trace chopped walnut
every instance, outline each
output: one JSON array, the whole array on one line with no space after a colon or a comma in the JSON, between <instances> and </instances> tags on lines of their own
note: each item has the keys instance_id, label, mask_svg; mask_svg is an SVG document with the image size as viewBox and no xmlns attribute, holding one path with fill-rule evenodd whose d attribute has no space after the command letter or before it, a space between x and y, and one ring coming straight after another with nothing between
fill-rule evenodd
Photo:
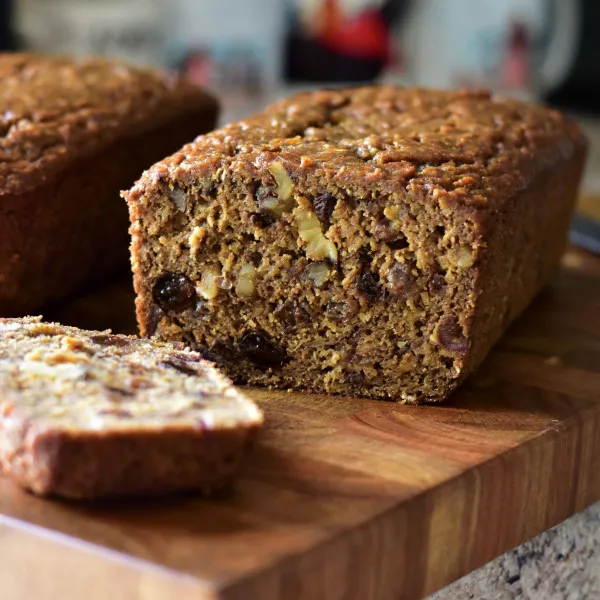
<instances>
[{"instance_id":1,"label":"chopped walnut","mask_svg":"<svg viewBox=\"0 0 600 600\"><path fill-rule=\"evenodd\" d=\"M318 260L329 259L334 262L337 262L338 256L337 250L333 242L324 235L321 229L321 224L318 218L314 212L305 210L300 208L296 211L295 216L300 238L307 243L306 252L307 257L313 260Z\"/></svg>"},{"instance_id":2,"label":"chopped walnut","mask_svg":"<svg viewBox=\"0 0 600 600\"><path fill-rule=\"evenodd\" d=\"M294 206L294 199L292 195L287 201L283 201L279 198L273 197L268 197L260 201L260 206L262 211L269 211L274 217L279 218L284 214L291 211Z\"/></svg>"},{"instance_id":3,"label":"chopped walnut","mask_svg":"<svg viewBox=\"0 0 600 600\"><path fill-rule=\"evenodd\" d=\"M196 290L199 295L205 299L208 300L214 299L217 295L219 290L217 283L217 279L220 275L217 269L214 267L204 272L200 281L196 285Z\"/></svg>"},{"instance_id":4,"label":"chopped walnut","mask_svg":"<svg viewBox=\"0 0 600 600\"><path fill-rule=\"evenodd\" d=\"M235 288L236 294L240 297L247 298L252 296L255 291L256 268L252 265L248 263L244 263L241 268Z\"/></svg>"},{"instance_id":5,"label":"chopped walnut","mask_svg":"<svg viewBox=\"0 0 600 600\"><path fill-rule=\"evenodd\" d=\"M47 364L51 365L84 362L89 364L90 360L86 355L73 352L69 351L57 351L55 352L47 353L43 359Z\"/></svg>"},{"instance_id":6,"label":"chopped walnut","mask_svg":"<svg viewBox=\"0 0 600 600\"><path fill-rule=\"evenodd\" d=\"M330 267L327 263L323 262L310 263L305 270L305 277L313 281L314 285L318 288L322 286L329 278L330 274Z\"/></svg>"},{"instance_id":7,"label":"chopped walnut","mask_svg":"<svg viewBox=\"0 0 600 600\"><path fill-rule=\"evenodd\" d=\"M278 196L281 201L284 202L288 201L292 196L294 184L282 164L277 162L271 164L269 169L276 181L278 189Z\"/></svg>"},{"instance_id":8,"label":"chopped walnut","mask_svg":"<svg viewBox=\"0 0 600 600\"><path fill-rule=\"evenodd\" d=\"M293 183L282 164L280 163L273 163L269 169L276 181L277 185L277 198L273 195L265 195L263 191L269 188L260 187L258 197L259 201L259 205L262 211L268 211L275 217L280 218L284 213L289 212L293 209L295 202L293 195Z\"/></svg>"},{"instance_id":9,"label":"chopped walnut","mask_svg":"<svg viewBox=\"0 0 600 600\"><path fill-rule=\"evenodd\" d=\"M395 221L395 220L399 219L400 215L399 207L397 206L386 206L383 211L384 216L391 221Z\"/></svg>"},{"instance_id":10,"label":"chopped walnut","mask_svg":"<svg viewBox=\"0 0 600 600\"><path fill-rule=\"evenodd\" d=\"M26 354L24 358L28 361L41 361L43 356L43 353L41 348L35 348Z\"/></svg>"},{"instance_id":11,"label":"chopped walnut","mask_svg":"<svg viewBox=\"0 0 600 600\"><path fill-rule=\"evenodd\" d=\"M189 237L189 245L191 250L193 254L197 253L202 245L204 239L206 238L207 232L205 228L196 226L193 229Z\"/></svg>"},{"instance_id":12,"label":"chopped walnut","mask_svg":"<svg viewBox=\"0 0 600 600\"><path fill-rule=\"evenodd\" d=\"M457 258L457 266L461 268L467 268L471 267L474 263L474 257L472 251L464 247L459 250Z\"/></svg>"},{"instance_id":13,"label":"chopped walnut","mask_svg":"<svg viewBox=\"0 0 600 600\"><path fill-rule=\"evenodd\" d=\"M187 199L185 191L179 187L170 187L168 194L169 194L169 197L173 203L180 212L186 212L187 206Z\"/></svg>"}]
</instances>

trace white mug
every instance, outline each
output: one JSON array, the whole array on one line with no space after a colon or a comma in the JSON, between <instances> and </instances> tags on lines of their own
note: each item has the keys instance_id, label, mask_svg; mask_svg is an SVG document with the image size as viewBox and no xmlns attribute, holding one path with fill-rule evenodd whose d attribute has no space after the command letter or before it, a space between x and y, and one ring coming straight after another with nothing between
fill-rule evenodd
<instances>
[{"instance_id":1,"label":"white mug","mask_svg":"<svg viewBox=\"0 0 600 600\"><path fill-rule=\"evenodd\" d=\"M414 8L403 28L409 75L412 82L423 87L448 88L462 86L489 87L501 92L510 87L510 76L518 66L518 50L511 56L510 39L511 29L516 23L527 32L527 63L520 66L527 71L526 82L511 91L516 95L539 96L551 90L562 82L575 58L579 31L580 3L567 0L420 0L414 3Z\"/></svg>"}]
</instances>

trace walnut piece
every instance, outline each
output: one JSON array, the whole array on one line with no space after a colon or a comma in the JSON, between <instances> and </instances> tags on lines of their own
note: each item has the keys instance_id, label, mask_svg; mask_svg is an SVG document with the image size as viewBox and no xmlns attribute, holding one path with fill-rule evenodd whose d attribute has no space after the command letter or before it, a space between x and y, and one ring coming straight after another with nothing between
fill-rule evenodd
<instances>
[{"instance_id":1,"label":"walnut piece","mask_svg":"<svg viewBox=\"0 0 600 600\"><path fill-rule=\"evenodd\" d=\"M474 257L472 252L467 248L461 247L458 253L457 260L457 266L460 268L467 268L471 267L474 263Z\"/></svg>"},{"instance_id":2,"label":"walnut piece","mask_svg":"<svg viewBox=\"0 0 600 600\"><path fill-rule=\"evenodd\" d=\"M400 215L399 207L397 206L386 206L383 211L384 216L391 221L395 221L395 220L399 219Z\"/></svg>"},{"instance_id":3,"label":"walnut piece","mask_svg":"<svg viewBox=\"0 0 600 600\"><path fill-rule=\"evenodd\" d=\"M256 268L252 265L248 263L244 263L241 268L238 277L235 289L237 296L244 298L249 298L254 294L255 288Z\"/></svg>"},{"instance_id":4,"label":"walnut piece","mask_svg":"<svg viewBox=\"0 0 600 600\"><path fill-rule=\"evenodd\" d=\"M85 345L83 341L74 337L70 336L64 336L61 340L61 346L67 350L71 351L76 350L81 350L85 348Z\"/></svg>"},{"instance_id":5,"label":"walnut piece","mask_svg":"<svg viewBox=\"0 0 600 600\"><path fill-rule=\"evenodd\" d=\"M281 201L284 202L288 201L292 196L294 184L282 164L274 161L269 168L269 170L275 179L278 190L278 196Z\"/></svg>"},{"instance_id":6,"label":"walnut piece","mask_svg":"<svg viewBox=\"0 0 600 600\"><path fill-rule=\"evenodd\" d=\"M318 288L322 286L329 278L330 274L330 267L327 263L323 262L316 262L308 265L305 270L305 277L313 281L314 285Z\"/></svg>"},{"instance_id":7,"label":"walnut piece","mask_svg":"<svg viewBox=\"0 0 600 600\"><path fill-rule=\"evenodd\" d=\"M317 260L329 259L334 262L337 262L338 256L337 250L333 242L324 235L321 229L321 224L318 218L314 212L299 208L296 212L295 216L300 238L307 243L306 250L307 257L313 260Z\"/></svg>"},{"instance_id":8,"label":"walnut piece","mask_svg":"<svg viewBox=\"0 0 600 600\"><path fill-rule=\"evenodd\" d=\"M280 218L284 213L289 212L293 209L295 202L293 195L293 190L294 184L281 163L272 163L269 169L275 179L277 186L277 197L268 196L260 200L259 206L263 210L269 211L274 217Z\"/></svg>"},{"instance_id":9,"label":"walnut piece","mask_svg":"<svg viewBox=\"0 0 600 600\"><path fill-rule=\"evenodd\" d=\"M180 212L186 212L187 206L187 199L185 191L179 187L170 187L169 192L169 197L173 203Z\"/></svg>"},{"instance_id":10,"label":"walnut piece","mask_svg":"<svg viewBox=\"0 0 600 600\"><path fill-rule=\"evenodd\" d=\"M199 295L207 300L211 300L215 298L219 292L219 288L217 284L217 279L220 275L219 271L214 267L213 267L203 273L201 280L196 285L196 290Z\"/></svg>"},{"instance_id":11,"label":"walnut piece","mask_svg":"<svg viewBox=\"0 0 600 600\"><path fill-rule=\"evenodd\" d=\"M202 246L203 242L207 235L206 227L195 226L192 231L189 237L189 244L192 254L196 254Z\"/></svg>"}]
</instances>

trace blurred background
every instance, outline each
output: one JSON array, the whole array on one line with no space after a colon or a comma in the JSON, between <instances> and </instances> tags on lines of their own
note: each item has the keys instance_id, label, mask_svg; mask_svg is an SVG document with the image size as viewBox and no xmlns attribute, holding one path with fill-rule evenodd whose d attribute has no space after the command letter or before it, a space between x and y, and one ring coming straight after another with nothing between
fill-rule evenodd
<instances>
[{"instance_id":1,"label":"blurred background","mask_svg":"<svg viewBox=\"0 0 600 600\"><path fill-rule=\"evenodd\" d=\"M600 1L589 0L0 0L0 47L44 52L119 57L136 64L166 66L217 92L224 106L222 122L243 117L273 100L303 88L380 82L437 87L486 87L504 95L543 102L567 111L582 123L592 140L592 151L584 188L593 193L600 193L600 121Z\"/></svg>"}]
</instances>

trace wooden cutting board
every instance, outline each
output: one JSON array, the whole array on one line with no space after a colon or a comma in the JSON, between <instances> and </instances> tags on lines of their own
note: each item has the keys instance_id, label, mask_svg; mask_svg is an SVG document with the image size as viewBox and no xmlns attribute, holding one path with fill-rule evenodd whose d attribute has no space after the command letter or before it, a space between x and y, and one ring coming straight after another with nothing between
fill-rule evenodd
<instances>
[{"instance_id":1,"label":"wooden cutting board","mask_svg":"<svg viewBox=\"0 0 600 600\"><path fill-rule=\"evenodd\" d=\"M552 526L600 498L600 260L571 252L553 286L544 292L495 349L479 372L444 406L408 407L386 402L260 390L250 392L266 412L266 430L233 490L211 500L188 496L161 501L79 505L41 500L22 492L5 479L0 480L0 596L9 600L101 599L154 600L225 598L229 600L382 600L418 598L432 592L510 548ZM131 293L127 285L116 285L54 311L52 316L77 325L132 329Z\"/></svg>"}]
</instances>

